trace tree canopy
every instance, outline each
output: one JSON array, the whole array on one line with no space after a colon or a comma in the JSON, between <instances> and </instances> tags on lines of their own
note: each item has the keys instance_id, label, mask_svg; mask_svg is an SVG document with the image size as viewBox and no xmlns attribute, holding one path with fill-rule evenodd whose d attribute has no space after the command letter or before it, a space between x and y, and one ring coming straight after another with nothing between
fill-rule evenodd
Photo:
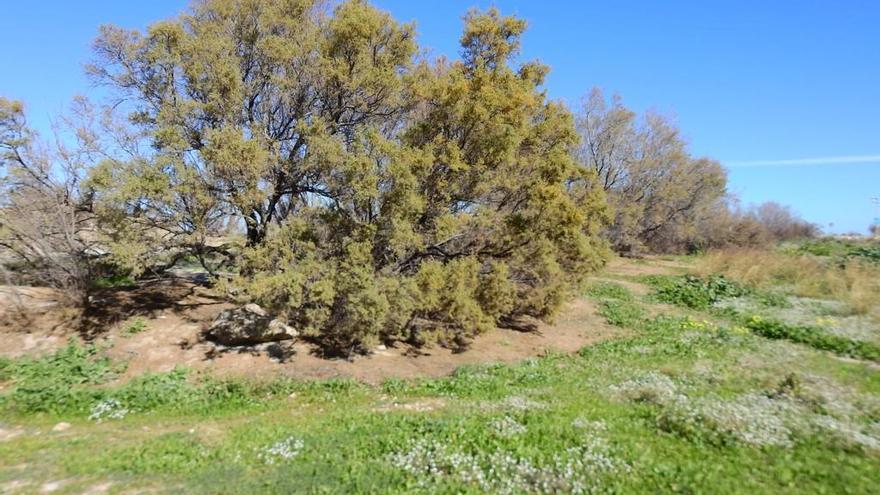
<instances>
[{"instance_id":1,"label":"tree canopy","mask_svg":"<svg viewBox=\"0 0 880 495\"><path fill-rule=\"evenodd\" d=\"M247 236L228 289L285 314L289 321L334 348L350 352L378 338L439 339L456 346L493 325L523 317L549 318L605 255L605 244L597 235L607 213L594 170L577 166L570 153L578 139L571 113L561 104L549 101L541 87L549 69L537 62L515 62L525 21L493 11L467 13L459 61L418 59L413 25L399 23L361 0L346 1L328 12L320 2L308 0L208 0L177 19L153 24L144 33L105 26L95 46L98 58L89 70L97 80L115 88L122 107L131 109L130 122L149 142L153 151L130 161L103 161L90 177L99 209L109 218L126 218L126 233L142 247L158 229L199 248L231 216L242 223Z\"/></svg>"}]
</instances>

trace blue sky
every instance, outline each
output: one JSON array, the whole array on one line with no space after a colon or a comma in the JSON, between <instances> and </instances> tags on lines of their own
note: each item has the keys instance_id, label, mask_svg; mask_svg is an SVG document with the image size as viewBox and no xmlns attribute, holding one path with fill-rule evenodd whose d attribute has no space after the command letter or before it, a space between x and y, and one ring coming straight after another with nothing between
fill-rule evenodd
<instances>
[{"instance_id":1,"label":"blue sky","mask_svg":"<svg viewBox=\"0 0 880 495\"><path fill-rule=\"evenodd\" d=\"M791 205L806 218L834 232L864 231L875 215L868 198L880 194L880 2L874 0L809 1L597 1L453 0L437 1L375 0L375 4L391 12L398 20L416 21L421 43L435 54L456 55L462 15L470 7L496 7L529 20L530 28L523 41L523 59L539 58L553 68L547 87L551 97L575 102L593 86L621 94L626 104L636 110L654 109L675 116L695 154L714 157L729 166L731 188L746 204L772 200ZM186 7L186 0L153 0L149 2L38 0L30 2L7 2L0 18L0 49L3 59L0 75L0 94L27 102L32 124L45 131L52 116L58 114L75 94L92 92L81 67L90 57L89 45L101 23L113 23L139 29L156 20L171 17Z\"/></svg>"}]
</instances>

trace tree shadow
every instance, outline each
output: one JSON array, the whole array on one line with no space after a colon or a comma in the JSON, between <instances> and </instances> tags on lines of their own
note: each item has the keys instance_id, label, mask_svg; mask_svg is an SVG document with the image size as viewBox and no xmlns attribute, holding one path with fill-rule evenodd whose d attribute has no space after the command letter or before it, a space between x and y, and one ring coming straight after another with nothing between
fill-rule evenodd
<instances>
[{"instance_id":1,"label":"tree shadow","mask_svg":"<svg viewBox=\"0 0 880 495\"><path fill-rule=\"evenodd\" d=\"M296 355L293 341L283 341L281 342L273 342L255 345L241 346L224 346L219 344L213 343L205 354L203 359L210 361L221 357L227 354L252 355L250 356L259 357L265 355L274 360L280 363L285 363ZM198 342L211 342L203 338ZM192 348L192 343L185 343Z\"/></svg>"},{"instance_id":2,"label":"tree shadow","mask_svg":"<svg viewBox=\"0 0 880 495\"><path fill-rule=\"evenodd\" d=\"M82 313L78 326L78 331L83 340L93 340L107 333L111 327L131 318L138 317L156 318L162 313L169 310L177 314L184 314L195 308L221 304L225 302L223 298L202 293L198 294L198 300L194 300L197 289L205 285L177 279L158 279L139 283L134 287L101 289L95 293L88 308ZM199 320L187 315L187 319L194 322Z\"/></svg>"},{"instance_id":3,"label":"tree shadow","mask_svg":"<svg viewBox=\"0 0 880 495\"><path fill-rule=\"evenodd\" d=\"M527 317L517 317L515 318L502 318L498 323L499 328L526 333L533 333L540 334L537 320Z\"/></svg>"}]
</instances>

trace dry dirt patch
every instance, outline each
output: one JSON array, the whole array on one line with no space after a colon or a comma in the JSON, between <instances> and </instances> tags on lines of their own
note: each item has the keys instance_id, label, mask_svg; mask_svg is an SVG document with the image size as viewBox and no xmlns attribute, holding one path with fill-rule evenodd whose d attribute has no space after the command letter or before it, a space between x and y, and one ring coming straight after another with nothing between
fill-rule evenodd
<instances>
[{"instance_id":1,"label":"dry dirt patch","mask_svg":"<svg viewBox=\"0 0 880 495\"><path fill-rule=\"evenodd\" d=\"M463 365L513 362L549 352L572 353L585 346L613 335L615 330L596 314L592 303L584 299L573 300L561 313L554 324L539 324L530 331L498 329L477 337L466 351L458 352L441 347L417 348L402 344L393 347L376 349L371 355L355 357L351 360L323 358L316 347L306 342L298 342L283 349L284 359L275 359L279 345L254 348L219 348L203 339L201 334L218 313L231 306L212 297L206 289L190 282L177 280L147 285L136 289L109 291L102 295L86 331L63 318L53 300L52 291L47 289L29 293L29 297L38 309L41 323L25 326L0 325L0 356L15 356L48 352L63 346L72 335L105 344L111 358L129 363L121 381L148 372L166 372L179 366L220 376L263 378L277 376L308 379L350 378L369 383L379 383L388 378L434 377L447 375ZM143 321L144 329L132 336L123 332L133 317Z\"/></svg>"}]
</instances>

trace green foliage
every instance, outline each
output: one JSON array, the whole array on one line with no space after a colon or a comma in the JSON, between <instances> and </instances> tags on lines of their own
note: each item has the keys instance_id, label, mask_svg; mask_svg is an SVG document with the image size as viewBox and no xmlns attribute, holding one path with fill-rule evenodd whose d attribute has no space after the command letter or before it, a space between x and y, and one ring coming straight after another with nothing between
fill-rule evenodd
<instances>
[{"instance_id":1,"label":"green foliage","mask_svg":"<svg viewBox=\"0 0 880 495\"><path fill-rule=\"evenodd\" d=\"M611 282L596 282L590 284L587 290L587 295L592 298L597 299L614 299L622 301L630 301L634 298L626 288L619 284Z\"/></svg>"},{"instance_id":2,"label":"green foliage","mask_svg":"<svg viewBox=\"0 0 880 495\"><path fill-rule=\"evenodd\" d=\"M146 330L147 326L146 321L140 317L136 317L130 321L122 330L122 334L128 336L135 335L140 333Z\"/></svg>"},{"instance_id":3,"label":"green foliage","mask_svg":"<svg viewBox=\"0 0 880 495\"><path fill-rule=\"evenodd\" d=\"M880 264L880 245L876 244L872 245L864 245L855 247L850 251L849 256Z\"/></svg>"},{"instance_id":4,"label":"green foliage","mask_svg":"<svg viewBox=\"0 0 880 495\"><path fill-rule=\"evenodd\" d=\"M599 314L604 317L609 324L625 328L637 328L641 323L644 316L644 310L640 304L636 303L632 294L624 287L615 282L592 282L587 289L587 295L591 298L597 300L599 304Z\"/></svg>"},{"instance_id":5,"label":"green foliage","mask_svg":"<svg viewBox=\"0 0 880 495\"><path fill-rule=\"evenodd\" d=\"M306 383L283 379L261 383L188 376L183 370L142 376L124 384L93 383L82 387L94 395L82 408L56 412L74 424L64 434L45 433L59 418L32 417L29 411L10 409L4 428L15 433L19 420L25 432L0 443L0 465L15 466L0 473L33 483L65 478L67 491L83 492L103 480L125 479L126 488L214 493L221 482L225 491L239 493L290 493L300 491L410 493L542 493L546 492L649 493L681 491L718 493L807 491L871 493L880 443L875 396L880 392L880 381L864 365L796 344L766 340L758 331L703 319L690 309L687 316L647 315L641 303L618 284L600 283L589 286L588 294L606 307L635 308L641 313L620 319L633 332L583 349L578 355L552 354L513 364L486 364L463 367L449 376L435 379L387 380L379 388L341 379ZM117 404L127 415L105 415L100 425L83 419L96 404ZM772 324L764 332L773 339L792 337L792 331ZM0 374L19 369L19 360L0 361ZM441 286L451 279L467 287L467 277L440 274ZM439 297L429 302L435 308L456 303ZM15 394L15 381L4 385L6 396Z\"/></svg>"},{"instance_id":6,"label":"green foliage","mask_svg":"<svg viewBox=\"0 0 880 495\"><path fill-rule=\"evenodd\" d=\"M655 288L655 295L658 300L666 303L678 305L696 309L705 309L722 299L750 295L750 290L720 275L714 275L704 278L688 275L681 277L648 276L645 280Z\"/></svg>"},{"instance_id":7,"label":"green foliage","mask_svg":"<svg viewBox=\"0 0 880 495\"><path fill-rule=\"evenodd\" d=\"M248 224L249 242L230 288L282 315L329 350L345 354L367 350L379 340L437 341L455 347L465 347L471 338L503 321L525 316L548 319L579 289L586 274L602 265L606 247L597 234L606 216L603 196L596 186L594 173L576 166L568 153L577 139L570 113L559 104L547 101L541 87L547 68L537 63L513 65L524 23L494 11L469 13L462 39L463 62L414 65L411 27L398 25L385 14L361 2L342 2L325 27L300 16L286 22L307 26L328 43L318 54L327 66L344 68L339 73L315 66L316 79L326 78L354 92L334 93L321 101L343 102L336 113L322 105L308 111L283 100L266 102L293 121L287 132L264 143L242 137L254 122L235 122L244 132L210 129L212 139L200 153L207 172L198 179L228 183L226 173L247 173L241 184L251 184L231 197L211 197L216 204L231 203ZM188 42L198 46L205 44L231 67L245 65L240 51L225 52L225 35L242 21L216 1L203 5L210 18L186 18L208 34L193 34ZM265 37L286 46L298 57L300 47L285 35L278 39L271 34L278 19L259 16L278 2L257 2L255 38ZM195 120L213 122L213 106L194 100ZM308 94L328 87L312 88L313 81L294 79L285 82ZM183 36L177 22L156 27L154 31ZM377 101L358 93L366 86L385 96ZM279 214L279 226L252 224ZM153 133L180 132L151 123L148 127ZM230 84L238 91L240 75L232 69ZM223 108L241 104L218 94ZM398 115L401 123L385 128L390 114ZM169 112L181 111L175 100L164 102ZM241 161L263 168L238 171ZM285 65L291 54L277 60L269 53L261 55ZM236 98L258 90L244 85ZM303 145L306 153L278 152ZM182 187L172 184L161 190L179 191ZM381 54L379 67L370 57ZM153 47L145 38L142 50ZM151 65L145 56L136 63ZM185 82L196 87L200 79Z\"/></svg>"},{"instance_id":8,"label":"green foliage","mask_svg":"<svg viewBox=\"0 0 880 495\"><path fill-rule=\"evenodd\" d=\"M775 291L753 291L751 295L758 303L764 306L774 308L786 308L791 307L791 303L786 295Z\"/></svg>"},{"instance_id":9,"label":"green foliage","mask_svg":"<svg viewBox=\"0 0 880 495\"><path fill-rule=\"evenodd\" d=\"M844 361L794 344L774 343L746 332L730 335L715 325L694 318L662 315L639 322L637 332L584 349L579 355L551 355L514 364L490 364L464 367L447 378L387 381L378 388L341 380L305 383L284 380L260 384L237 381L191 380L182 371L146 376L125 385L94 384L104 400L113 398L130 410L129 416L100 424L75 419L83 413L70 411L73 426L63 434L45 433L58 419L8 417L13 432L17 420L42 434L20 434L0 443L0 464L16 466L4 472L37 485L45 480L66 479L65 490L81 492L104 480L125 479L126 488L216 494L218 484L234 493L290 493L300 491L410 493L546 492L550 486L567 493L580 486L597 493L714 492L871 492L877 464L871 405L880 383L862 364ZM620 291L605 286L602 301L623 301Z\"/></svg>"},{"instance_id":10,"label":"green foliage","mask_svg":"<svg viewBox=\"0 0 880 495\"><path fill-rule=\"evenodd\" d=\"M810 254L815 256L830 257L846 260L853 259L877 263L880 262L880 244L874 241L853 241L831 238L824 238L805 242L794 248L796 252Z\"/></svg>"},{"instance_id":11,"label":"green foliage","mask_svg":"<svg viewBox=\"0 0 880 495\"><path fill-rule=\"evenodd\" d=\"M6 363L4 367L4 375L12 382L12 392L2 397L6 406L22 412L56 412L76 410L86 410L101 392L89 386L103 383L112 378L118 369L105 357L101 357L98 348L94 345L81 345L71 341L67 346L47 356L32 358L28 357Z\"/></svg>"},{"instance_id":12,"label":"green foliage","mask_svg":"<svg viewBox=\"0 0 880 495\"><path fill-rule=\"evenodd\" d=\"M279 314L329 350L346 354L367 350L379 340L439 341L457 347L504 319L551 317L580 287L585 275L602 265L606 247L597 235L608 214L593 171L577 167L569 153L577 139L572 116L562 105L548 101L542 87L548 68L536 62L514 63L526 22L494 11L468 13L461 42L463 61L418 62L413 25L399 23L362 0L346 0L327 15L321 2L209 0L177 19L155 24L141 34L105 26L95 48L100 60L89 71L137 102L131 123L156 152L124 163L106 162L93 169L88 185L96 191L96 209L102 224L112 226L111 247L113 261L138 273L162 252L202 254L232 212L246 226L247 243L228 289ZM155 238L156 227L173 235Z\"/></svg>"},{"instance_id":13,"label":"green foliage","mask_svg":"<svg viewBox=\"0 0 880 495\"><path fill-rule=\"evenodd\" d=\"M639 322L644 315L643 309L638 305L630 301L620 300L605 300L600 303L599 314L603 316L611 325L627 328L632 328Z\"/></svg>"},{"instance_id":14,"label":"green foliage","mask_svg":"<svg viewBox=\"0 0 880 495\"><path fill-rule=\"evenodd\" d=\"M757 317L751 317L743 321L744 326L755 333L764 337L774 339L784 339L799 343L805 344L817 349L829 351L846 356L880 362L880 346L871 342L851 339L832 334L822 328L799 325L789 325L779 321Z\"/></svg>"}]
</instances>

